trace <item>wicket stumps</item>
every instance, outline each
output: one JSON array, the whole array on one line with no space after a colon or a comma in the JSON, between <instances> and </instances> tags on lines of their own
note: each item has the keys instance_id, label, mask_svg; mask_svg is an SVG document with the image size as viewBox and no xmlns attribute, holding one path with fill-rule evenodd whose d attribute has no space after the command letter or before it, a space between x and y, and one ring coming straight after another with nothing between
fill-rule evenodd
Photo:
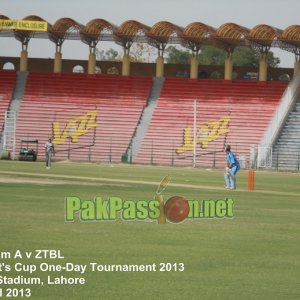
<instances>
[{"instance_id":1,"label":"wicket stumps","mask_svg":"<svg viewBox=\"0 0 300 300\"><path fill-rule=\"evenodd\" d=\"M249 169L248 172L248 191L254 191L255 189L255 174L253 169Z\"/></svg>"}]
</instances>

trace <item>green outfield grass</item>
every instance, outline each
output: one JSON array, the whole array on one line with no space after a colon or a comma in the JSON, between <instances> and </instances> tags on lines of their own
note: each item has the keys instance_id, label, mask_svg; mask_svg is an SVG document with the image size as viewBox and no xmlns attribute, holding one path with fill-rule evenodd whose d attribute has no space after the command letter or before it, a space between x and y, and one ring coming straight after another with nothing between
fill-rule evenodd
<instances>
[{"instance_id":1,"label":"green outfield grass","mask_svg":"<svg viewBox=\"0 0 300 300\"><path fill-rule=\"evenodd\" d=\"M2 276L40 277L45 285L31 285L32 299L103 299L107 300L124 299L253 299L300 299L300 174L256 171L256 191L247 192L247 171L241 170L237 177L237 191L229 191L223 188L223 170L166 167L156 166L93 164L60 162L54 163L51 170L46 170L43 163L0 161L0 252L32 251L36 249L58 249L65 259L7 259L3 257L0 262L13 266L16 262L35 265L45 262L54 265L70 262L83 265L93 262L104 265L122 264L157 265L157 272L93 272L89 269L82 275L72 272L47 272L37 271L31 275L25 272L5 271L0 272ZM120 219L108 222L80 222L77 217L76 222L65 222L65 196L75 196L85 200L91 200L98 195L105 199L114 196L127 200L152 200L159 182L166 175L171 176L171 182L163 193L165 199L178 194L188 199L213 200L232 198L234 202L234 218L189 219L179 224L160 225L153 221L124 221ZM49 276L85 277L86 285L48 285L45 278ZM159 263L184 264L184 271L159 271ZM20 289L22 285L13 287Z\"/></svg>"}]
</instances>

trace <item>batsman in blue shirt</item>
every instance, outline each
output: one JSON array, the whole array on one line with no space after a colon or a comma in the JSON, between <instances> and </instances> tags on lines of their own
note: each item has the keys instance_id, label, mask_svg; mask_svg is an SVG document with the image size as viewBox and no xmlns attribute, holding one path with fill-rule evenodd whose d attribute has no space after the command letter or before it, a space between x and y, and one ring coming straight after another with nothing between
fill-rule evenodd
<instances>
[{"instance_id":1,"label":"batsman in blue shirt","mask_svg":"<svg viewBox=\"0 0 300 300\"><path fill-rule=\"evenodd\" d=\"M224 148L224 151L226 151L226 155L227 165L226 170L224 173L224 177L226 186L224 186L228 189L236 189L236 174L240 168L240 165L234 153L232 152L231 151L230 145L226 145Z\"/></svg>"}]
</instances>

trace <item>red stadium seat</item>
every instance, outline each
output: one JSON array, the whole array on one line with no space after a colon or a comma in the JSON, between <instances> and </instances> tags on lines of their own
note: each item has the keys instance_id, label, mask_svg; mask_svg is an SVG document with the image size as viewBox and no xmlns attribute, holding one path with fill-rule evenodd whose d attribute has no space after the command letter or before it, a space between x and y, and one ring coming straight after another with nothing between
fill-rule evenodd
<instances>
[{"instance_id":1,"label":"red stadium seat","mask_svg":"<svg viewBox=\"0 0 300 300\"><path fill-rule=\"evenodd\" d=\"M193 120L194 100L197 99L197 129L203 128L197 144L197 165L202 166L224 165L224 155L222 151L224 143L231 144L234 151L239 155L246 154L249 158L250 144L258 144L272 116L287 85L281 82L270 82L262 83L255 81L238 81L210 80L194 80L178 78L172 78L166 80L155 111L146 135L136 159L136 163L148 163L184 165L192 165L193 159L193 152L191 147L187 147L185 152L181 153L176 152L184 143L184 129L188 127L193 128ZM222 129L219 122L223 116L229 116L228 133L222 135ZM202 144L205 136L210 140L207 144ZM193 132L189 139L193 142ZM210 124L209 131L206 124Z\"/></svg>"},{"instance_id":2,"label":"red stadium seat","mask_svg":"<svg viewBox=\"0 0 300 300\"><path fill-rule=\"evenodd\" d=\"M67 159L85 161L107 161L120 162L123 154L126 150L139 120L142 111L146 103L152 81L152 78L73 74L57 74L29 73L24 99L21 105L17 125L17 140L24 137L33 137L39 140L39 151L43 156L44 151L43 147L48 138L53 135L53 122L58 122L60 129L60 134L64 132L66 126L77 119L77 123L68 129L75 127L79 128L80 119L84 118L86 113L93 110L97 111L96 127L89 130L76 141L66 138L63 143L56 145L56 159Z\"/></svg>"}]
</instances>

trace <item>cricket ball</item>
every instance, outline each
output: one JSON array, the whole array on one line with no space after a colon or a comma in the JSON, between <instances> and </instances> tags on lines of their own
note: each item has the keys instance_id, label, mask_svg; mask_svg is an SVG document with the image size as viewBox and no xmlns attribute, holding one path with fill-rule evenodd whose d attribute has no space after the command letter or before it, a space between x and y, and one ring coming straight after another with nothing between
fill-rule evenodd
<instances>
[{"instance_id":1,"label":"cricket ball","mask_svg":"<svg viewBox=\"0 0 300 300\"><path fill-rule=\"evenodd\" d=\"M190 209L189 204L187 200L180 196L173 196L167 200L164 207L164 211L166 216L169 221L176 223L178 223L182 221L187 218Z\"/></svg>"}]
</instances>

